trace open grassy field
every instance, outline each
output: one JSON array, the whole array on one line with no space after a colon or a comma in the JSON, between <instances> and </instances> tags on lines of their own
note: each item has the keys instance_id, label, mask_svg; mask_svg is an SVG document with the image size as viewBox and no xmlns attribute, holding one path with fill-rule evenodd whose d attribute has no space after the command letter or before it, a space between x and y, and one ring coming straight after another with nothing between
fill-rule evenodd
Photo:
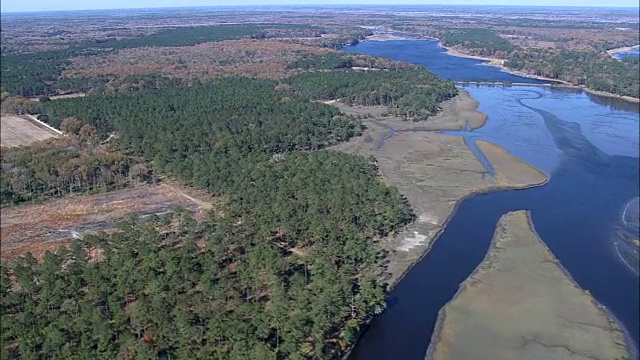
<instances>
[{"instance_id":1,"label":"open grassy field","mask_svg":"<svg viewBox=\"0 0 640 360\"><path fill-rule=\"evenodd\" d=\"M163 214L174 210L178 207L182 207L195 213L196 218L201 217L213 206L214 198L202 192L183 188L167 182L157 185L147 185L99 194L70 196L51 200L36 204L27 204L2 209L2 216L0 220L0 244L2 261L29 251L38 257L47 251L69 243L71 238L95 231L107 231L113 229L117 222L131 216L142 218L152 214Z\"/></svg>"},{"instance_id":2,"label":"open grassy field","mask_svg":"<svg viewBox=\"0 0 640 360\"><path fill-rule=\"evenodd\" d=\"M0 117L0 130L1 138L0 145L3 147L13 147L29 145L34 142L44 140L53 137L58 137L60 135L33 120L26 117L2 114Z\"/></svg>"},{"instance_id":3,"label":"open grassy field","mask_svg":"<svg viewBox=\"0 0 640 360\"><path fill-rule=\"evenodd\" d=\"M557 260L534 231L526 211L519 211L506 214L500 219L490 248L484 260L461 286L455 297L441 311L426 359L474 359L481 360L544 359L548 360L577 359L628 359L629 355L625 347L624 336L617 324L600 308L588 292L583 291L564 271Z\"/></svg>"}]
</instances>

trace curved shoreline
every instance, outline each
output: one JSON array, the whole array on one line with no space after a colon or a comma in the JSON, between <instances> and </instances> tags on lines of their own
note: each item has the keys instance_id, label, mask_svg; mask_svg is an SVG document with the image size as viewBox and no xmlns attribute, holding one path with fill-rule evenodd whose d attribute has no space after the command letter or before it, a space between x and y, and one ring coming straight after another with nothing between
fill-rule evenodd
<instances>
[{"instance_id":1,"label":"curved shoreline","mask_svg":"<svg viewBox=\"0 0 640 360\"><path fill-rule=\"evenodd\" d=\"M545 185L551 179L548 179L540 184L517 188L509 186L495 186L471 192L450 203L453 205L449 212L437 229L436 233L430 233L431 241L427 243L425 248L420 249L420 255L417 260L412 261L410 265L399 275L397 279L389 284L389 289L393 290L408 274L412 270L414 266L420 263L432 249L436 241L439 241L442 234L449 225L450 222L458 212L461 205L467 200L478 195L498 191L502 191L507 189L512 190L521 190ZM615 321L625 335L625 339L630 339L629 333L622 323L611 314L609 310L600 305L599 308ZM568 85L534 84L526 84L526 86L539 86L569 88L584 90L589 93L593 93L581 87ZM359 335L361 337L366 331L368 325L365 325ZM606 94L611 97L620 97L616 95ZM627 344L633 344L634 342L627 341ZM562 270L567 273L563 266ZM574 284L576 282L571 278ZM542 243L544 244L546 248L546 243ZM595 298L591 297L596 301Z\"/></svg>"},{"instance_id":2,"label":"curved shoreline","mask_svg":"<svg viewBox=\"0 0 640 360\"><path fill-rule=\"evenodd\" d=\"M392 36L384 37L384 35L376 35L364 39L370 41L390 41L394 40L398 41L421 40L438 41L438 46L443 49L445 53L451 56L466 58L485 61L482 65L495 67L508 74L524 77L532 79L550 82L550 84L527 84L530 86L561 86L563 87L582 90L593 95L616 98L633 103L640 103L640 98L636 98L628 96L615 94L607 92L590 89L585 86L575 85L563 80L550 78L526 73L521 71L510 69L503 65L506 60L502 59L473 55L463 53L453 48L443 45L441 40L436 38L427 38L423 37L419 39L409 38L405 38L397 36ZM467 82L460 81L456 82L461 84Z\"/></svg>"},{"instance_id":3,"label":"curved shoreline","mask_svg":"<svg viewBox=\"0 0 640 360\"><path fill-rule=\"evenodd\" d=\"M425 359L434 359L436 348L443 340L442 335L444 331L444 324L447 318L447 311L456 300L460 298L469 286L471 280L476 280L480 275L488 273L485 270L499 248L498 244L501 240L499 234L501 229L506 232L504 236L508 233L507 224L509 220L508 216L518 216L519 213L525 213L528 228L537 240L536 245L541 247L545 253L555 260L553 262L556 269L568 280L572 287L588 297L588 300L595 306L596 310L602 314L613 330L620 331L625 341L624 346L631 358L635 359L638 353L637 346L626 329L618 319L604 306L597 301L588 291L581 288L548 247L537 232L533 223L530 212L526 210L518 210L509 212L501 216L497 223L488 249L483 259L464 282L459 285L458 289L454 295L438 312L437 320L425 355Z\"/></svg>"},{"instance_id":4,"label":"curved shoreline","mask_svg":"<svg viewBox=\"0 0 640 360\"><path fill-rule=\"evenodd\" d=\"M541 86L562 87L582 90L593 95L616 98L633 103L640 103L640 98L636 98L628 96L615 94L607 92L590 89L585 86L575 85L563 80L555 79L529 74L525 72L510 69L503 65L505 60L465 54L451 47L444 46L440 40L438 44L441 48L445 49L445 53L452 56L467 58L485 61L488 62L481 65L495 67L499 69L503 72L518 76L539 80L552 82L549 84L530 84L527 86Z\"/></svg>"},{"instance_id":5,"label":"curved shoreline","mask_svg":"<svg viewBox=\"0 0 640 360\"><path fill-rule=\"evenodd\" d=\"M472 191L457 199L442 223L438 225L436 232L431 235L427 246L421 252L419 256L406 267L394 280L387 284L387 294L391 293L397 284L399 284L416 265L420 263L429 253L461 206L463 202L475 196L494 192L505 191L520 191L536 187L540 187L546 185L550 180L550 176L534 166L518 158L496 144L489 143L500 148L526 166L540 173L544 179L540 182L534 182L527 184L501 185L495 185ZM478 110L479 102L475 99L467 92L462 90L464 93L462 106L464 111L474 111L481 115L481 122L471 129L479 129L487 124L488 116ZM343 354L342 359L348 359L353 350L357 345L360 339L366 332L372 319L367 320L365 325L360 330L357 336L358 340L351 345ZM471 153L474 153L465 142L464 148ZM425 131L436 133L442 130L432 129ZM462 136L448 135L453 137L465 139ZM384 124L384 127L390 127ZM392 128L397 133L397 130ZM443 109L443 112L447 110Z\"/></svg>"}]
</instances>

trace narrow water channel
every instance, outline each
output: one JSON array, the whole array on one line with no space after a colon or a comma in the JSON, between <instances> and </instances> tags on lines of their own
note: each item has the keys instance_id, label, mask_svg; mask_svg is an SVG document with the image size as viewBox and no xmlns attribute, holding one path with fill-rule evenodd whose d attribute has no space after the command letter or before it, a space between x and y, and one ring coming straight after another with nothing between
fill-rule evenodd
<instances>
[{"instance_id":1,"label":"narrow water channel","mask_svg":"<svg viewBox=\"0 0 640 360\"><path fill-rule=\"evenodd\" d=\"M618 103L615 99L596 98L573 90L520 87L507 88L472 86L466 89L480 103L479 110L488 115L487 125L465 136L466 141L481 139L499 144L515 155L537 167L549 175L551 179L545 186L517 191L506 191L474 196L462 202L447 226L426 257L414 267L390 294L388 310L373 320L352 354L352 359L424 359L439 311L453 296L458 288L485 256L498 220L504 213L515 210L528 210L539 235L579 285L587 290L621 322L636 347L640 338L640 306L638 274L620 259L613 241L625 207L639 195L638 136L638 107ZM418 64L434 62L423 58L431 55L446 63L449 56L440 51L430 54L424 47L425 41L406 41L399 45L394 42L362 43L349 50L390 57L395 60L415 59ZM469 74L491 67L466 64L475 67ZM386 43L391 43L393 51L383 50ZM466 76L464 67L457 72L458 76Z\"/></svg>"}]
</instances>

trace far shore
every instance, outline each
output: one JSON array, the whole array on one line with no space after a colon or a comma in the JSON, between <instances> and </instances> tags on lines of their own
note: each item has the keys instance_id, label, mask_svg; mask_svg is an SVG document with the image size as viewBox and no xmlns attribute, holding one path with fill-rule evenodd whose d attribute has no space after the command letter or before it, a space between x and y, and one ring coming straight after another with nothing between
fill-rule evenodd
<instances>
[{"instance_id":1,"label":"far shore","mask_svg":"<svg viewBox=\"0 0 640 360\"><path fill-rule=\"evenodd\" d=\"M613 56L616 54L620 53L631 52L635 50L636 49L640 49L640 45L633 45L635 46L631 46L616 48L605 51L610 55Z\"/></svg>"},{"instance_id":2,"label":"far shore","mask_svg":"<svg viewBox=\"0 0 640 360\"><path fill-rule=\"evenodd\" d=\"M487 63L481 65L487 66L491 66L499 68L502 71L510 74L534 79L567 85L572 85L565 81L545 77L526 73L521 71L514 70L507 68L504 64L506 60L502 59L480 56L471 55L463 53L451 47L444 46L441 41L437 44L444 49L446 53L452 56L468 58L479 60L486 61Z\"/></svg>"},{"instance_id":3,"label":"far shore","mask_svg":"<svg viewBox=\"0 0 640 360\"><path fill-rule=\"evenodd\" d=\"M485 61L484 66L491 66L499 68L503 72L518 76L550 82L550 84L526 84L528 86L552 86L579 89L594 95L617 98L634 103L640 103L640 98L637 98L600 91L590 89L584 86L578 86L562 80L549 78L507 68L504 64L505 60L502 59L465 54L451 47L444 46L439 39L426 37L423 37L419 40L439 40L438 45L445 50L448 55ZM376 34L366 38L366 40L377 41L402 40L418 40L389 34ZM621 52L627 52L639 47L640 45L629 47L625 47L613 49L606 51L611 55ZM511 84L516 86L520 85L525 86L525 84ZM456 82L459 83L468 83L466 82Z\"/></svg>"},{"instance_id":4,"label":"far shore","mask_svg":"<svg viewBox=\"0 0 640 360\"><path fill-rule=\"evenodd\" d=\"M640 103L640 98L637 98L600 91L590 89L584 86L574 85L565 81L557 79L553 79L535 75L528 74L524 72L509 69L504 64L505 60L499 59L465 54L453 48L444 46L440 41L439 46L446 50L445 52L450 55L460 57L469 58L486 61L485 66L493 66L498 68L504 72L515 75L540 80L554 82L549 84L536 84L512 83L513 86L531 86L554 87L561 87L575 89L579 89L591 94L600 96L617 98L634 103ZM475 83L473 82L456 82L459 83Z\"/></svg>"}]
</instances>

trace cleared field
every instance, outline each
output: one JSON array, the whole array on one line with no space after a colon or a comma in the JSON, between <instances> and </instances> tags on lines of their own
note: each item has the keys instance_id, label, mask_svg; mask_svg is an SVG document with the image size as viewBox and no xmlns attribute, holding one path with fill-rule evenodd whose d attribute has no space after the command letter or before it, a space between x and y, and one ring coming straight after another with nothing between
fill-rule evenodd
<instances>
[{"instance_id":1,"label":"cleared field","mask_svg":"<svg viewBox=\"0 0 640 360\"><path fill-rule=\"evenodd\" d=\"M587 291L582 290L564 271L557 260L533 230L527 211L519 211L506 214L500 219L490 248L484 260L461 286L455 297L441 310L427 358L440 360L455 359L499 360L528 359L564 360L575 359L628 359L629 355L625 346L624 336L619 327L597 304Z\"/></svg>"},{"instance_id":2,"label":"cleared field","mask_svg":"<svg viewBox=\"0 0 640 360\"><path fill-rule=\"evenodd\" d=\"M0 145L3 147L14 147L28 145L34 142L45 140L49 138L61 136L60 135L31 119L24 117L13 115L0 115L0 133L1 137Z\"/></svg>"},{"instance_id":3,"label":"cleared field","mask_svg":"<svg viewBox=\"0 0 640 360\"><path fill-rule=\"evenodd\" d=\"M31 251L37 257L48 251L69 243L71 238L87 233L112 230L117 222L131 216L142 218L152 214L161 214L173 211L178 207L182 207L195 213L196 218L201 217L213 206L214 198L200 191L182 188L170 183L165 183L158 185L148 185L116 191L90 195L80 195L51 200L38 204L21 205L2 209L2 216L0 220L0 251L2 260L9 259L19 254Z\"/></svg>"}]
</instances>

